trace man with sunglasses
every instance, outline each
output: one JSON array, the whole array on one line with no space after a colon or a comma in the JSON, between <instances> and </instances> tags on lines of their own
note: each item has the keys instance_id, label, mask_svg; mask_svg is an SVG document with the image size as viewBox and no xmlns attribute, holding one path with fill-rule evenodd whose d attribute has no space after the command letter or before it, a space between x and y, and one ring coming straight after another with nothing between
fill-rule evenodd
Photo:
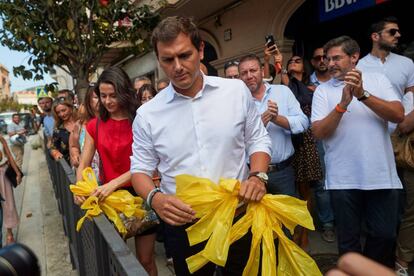
<instances>
[{"instance_id":1,"label":"man with sunglasses","mask_svg":"<svg viewBox=\"0 0 414 276\"><path fill-rule=\"evenodd\" d=\"M316 182L314 188L316 207L316 212L322 226L322 239L328 242L335 242L334 223L334 216L332 208L330 195L329 191L325 189L324 179ZM318 47L314 49L313 54L311 60L311 64L314 70L310 77L310 81L315 88L321 84L326 82L331 79L325 59L326 58L325 53L323 47ZM324 171L325 168L325 160L324 162L325 152L321 140L317 140L317 149L319 154L320 162Z\"/></svg>"},{"instance_id":2,"label":"man with sunglasses","mask_svg":"<svg viewBox=\"0 0 414 276\"><path fill-rule=\"evenodd\" d=\"M318 86L320 84L326 82L331 78L329 74L327 66L324 59L325 57L324 51L322 47L317 47L313 52L313 54L311 60L311 64L314 70L310 77L310 81L314 86Z\"/></svg>"},{"instance_id":3,"label":"man with sunglasses","mask_svg":"<svg viewBox=\"0 0 414 276\"><path fill-rule=\"evenodd\" d=\"M396 50L401 34L396 17L387 17L371 25L370 32L370 38L372 41L372 49L370 53L360 60L357 67L363 70L382 73L390 80L394 88L398 93L403 104L406 115L404 121L399 124L389 124L389 131L392 132L397 128L400 133L410 133L414 128L413 94L414 88L414 64L412 60L404 56L393 53L392 51ZM402 191L400 195L400 214L405 213L403 215L400 227L396 253L397 257L396 268L398 275L408 275L408 263L414 261L414 239L412 239L412 235L414 228L411 222L414 218L414 179L414 173L409 170L398 168L399 175L404 185L406 196ZM406 208L404 213L405 201L408 203Z\"/></svg>"},{"instance_id":4,"label":"man with sunglasses","mask_svg":"<svg viewBox=\"0 0 414 276\"><path fill-rule=\"evenodd\" d=\"M407 116L412 117L411 121L414 121L413 105L413 94L407 92L414 92L414 62L409 58L391 52L397 49L398 43L401 36L398 21L395 17L387 17L371 25L369 33L372 44L371 52L359 61L357 67L358 68L364 71L375 72L384 74L391 82L394 88L398 93L402 102ZM400 132L406 133L414 128L414 124L410 126L406 119L405 121L398 125ZM395 124L390 124L389 129L390 133L396 129L397 125Z\"/></svg>"}]
</instances>

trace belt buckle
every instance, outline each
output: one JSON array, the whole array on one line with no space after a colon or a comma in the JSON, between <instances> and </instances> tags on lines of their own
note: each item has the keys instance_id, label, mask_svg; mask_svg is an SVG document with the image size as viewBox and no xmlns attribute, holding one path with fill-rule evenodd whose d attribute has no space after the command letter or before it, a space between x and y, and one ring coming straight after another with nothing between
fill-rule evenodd
<instances>
[{"instance_id":1,"label":"belt buckle","mask_svg":"<svg viewBox=\"0 0 414 276\"><path fill-rule=\"evenodd\" d=\"M268 173L276 172L278 169L276 164L269 164L268 167Z\"/></svg>"}]
</instances>

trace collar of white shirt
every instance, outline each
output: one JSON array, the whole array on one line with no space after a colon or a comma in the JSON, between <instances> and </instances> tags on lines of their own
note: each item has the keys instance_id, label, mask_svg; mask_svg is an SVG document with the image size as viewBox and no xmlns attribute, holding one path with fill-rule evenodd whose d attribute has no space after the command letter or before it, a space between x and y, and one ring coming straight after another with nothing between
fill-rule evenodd
<instances>
[{"instance_id":1,"label":"collar of white shirt","mask_svg":"<svg viewBox=\"0 0 414 276\"><path fill-rule=\"evenodd\" d=\"M171 102L178 97L187 98L185 99L190 99L191 97L186 96L176 91L171 81L165 92L166 93L167 93L166 99L166 103L170 103ZM215 78L210 77L205 75L202 73L203 82L202 89L198 92L194 98L195 99L201 97L204 91L206 91L206 86L212 87L214 88L220 86L215 82Z\"/></svg>"}]
</instances>

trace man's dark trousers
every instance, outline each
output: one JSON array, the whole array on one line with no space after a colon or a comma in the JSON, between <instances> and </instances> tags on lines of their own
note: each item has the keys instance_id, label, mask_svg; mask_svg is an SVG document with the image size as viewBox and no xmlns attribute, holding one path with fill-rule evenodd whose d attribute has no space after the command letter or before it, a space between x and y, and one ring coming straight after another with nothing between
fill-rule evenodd
<instances>
[{"instance_id":1,"label":"man's dark trousers","mask_svg":"<svg viewBox=\"0 0 414 276\"><path fill-rule=\"evenodd\" d=\"M390 267L394 266L395 245L397 232L398 214L398 190L394 189L372 190L361 190L352 189L348 190L330 190L337 228L338 244L338 250L340 255L350 252L359 252L368 257L378 262ZM363 250L361 244L361 223L363 218L365 219L367 230L365 246Z\"/></svg>"}]
</instances>

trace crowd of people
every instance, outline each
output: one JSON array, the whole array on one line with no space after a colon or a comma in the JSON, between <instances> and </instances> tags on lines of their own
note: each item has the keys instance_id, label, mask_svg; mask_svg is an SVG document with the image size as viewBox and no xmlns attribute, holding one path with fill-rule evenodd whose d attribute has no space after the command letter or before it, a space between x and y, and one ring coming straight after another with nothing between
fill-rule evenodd
<instances>
[{"instance_id":1,"label":"crowd of people","mask_svg":"<svg viewBox=\"0 0 414 276\"><path fill-rule=\"evenodd\" d=\"M189 174L217 181L222 177L238 179L242 182L239 195L241 202L258 201L267 193L287 195L307 200L309 208L314 208L323 238L326 242L337 242L340 256L354 251L394 270L400 275L408 275L408 264L414 260L413 194L414 176L412 170L396 167L390 135L395 131L405 135L414 129L413 97L414 87L414 62L408 58L394 53L401 35L397 19L388 17L371 25L372 50L362 59L358 42L347 36L337 37L314 49L309 62L297 52L285 62L276 44L264 46L264 62L255 54L248 54L224 64L224 78L209 76L202 65L204 44L193 21L185 17L167 17L157 26L152 35L152 43L160 66L167 77L153 84L149 78L141 77L132 81L122 69L114 67L107 68L88 90L82 104L75 109L71 92L62 90L56 101L49 97L39 98L39 105L44 113L42 118L50 154L55 159L64 158L73 166L80 180L83 168L92 166L101 184L92 195L102 200L117 189L125 189L143 198L162 220L162 226L153 228L135 237L137 257L149 275L158 275L153 252L158 230L162 234L167 255L177 275L190 275L185 259L201 250L204 244L189 246L185 229L195 221L195 211L175 196L175 175ZM248 233L231 246L226 265L219 269L223 275L241 275L249 255L252 234ZM305 229L299 229L291 238L303 248L308 247ZM208 264L198 271L195 275L213 275L216 265ZM235 221L245 212L246 205L242 203L236 212ZM75 197L75 204L81 204L86 198Z\"/></svg>"}]
</instances>

